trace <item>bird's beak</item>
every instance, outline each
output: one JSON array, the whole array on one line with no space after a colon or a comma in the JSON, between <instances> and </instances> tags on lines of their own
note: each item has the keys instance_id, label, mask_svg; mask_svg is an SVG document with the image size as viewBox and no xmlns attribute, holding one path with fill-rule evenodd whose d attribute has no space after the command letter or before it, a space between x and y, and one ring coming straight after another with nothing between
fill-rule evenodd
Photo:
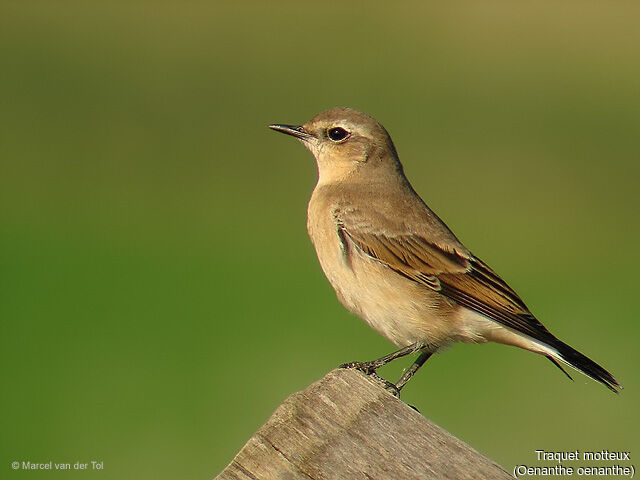
<instances>
[{"instance_id":1,"label":"bird's beak","mask_svg":"<svg viewBox=\"0 0 640 480\"><path fill-rule=\"evenodd\" d=\"M311 133L306 132L302 126L298 126L279 124L273 124L268 127L279 132L291 135L303 141L308 141L315 138Z\"/></svg>"}]
</instances>

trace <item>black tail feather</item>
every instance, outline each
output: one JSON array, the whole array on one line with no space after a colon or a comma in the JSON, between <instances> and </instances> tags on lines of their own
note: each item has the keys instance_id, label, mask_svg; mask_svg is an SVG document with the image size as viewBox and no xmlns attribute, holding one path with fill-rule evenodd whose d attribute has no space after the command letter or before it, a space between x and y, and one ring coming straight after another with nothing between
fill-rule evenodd
<instances>
[{"instance_id":1,"label":"black tail feather","mask_svg":"<svg viewBox=\"0 0 640 480\"><path fill-rule=\"evenodd\" d=\"M560 363L559 363L550 355L545 356L572 381L574 380L572 376L564 369Z\"/></svg>"},{"instance_id":2,"label":"black tail feather","mask_svg":"<svg viewBox=\"0 0 640 480\"><path fill-rule=\"evenodd\" d=\"M559 355L562 360L591 378L601 383L616 394L622 387L614 377L605 369L587 357L568 345L557 339L551 346L556 349ZM571 378L563 368L552 358L549 355L548 358L562 370L565 374Z\"/></svg>"}]
</instances>

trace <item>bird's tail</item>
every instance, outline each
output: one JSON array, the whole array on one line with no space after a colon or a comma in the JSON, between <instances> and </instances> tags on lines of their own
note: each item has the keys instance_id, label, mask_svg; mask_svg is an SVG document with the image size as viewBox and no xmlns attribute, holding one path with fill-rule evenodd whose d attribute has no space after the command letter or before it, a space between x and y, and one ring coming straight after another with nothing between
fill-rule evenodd
<instances>
[{"instance_id":1,"label":"bird's tail","mask_svg":"<svg viewBox=\"0 0 640 480\"><path fill-rule=\"evenodd\" d=\"M545 355L570 378L570 376L557 361L558 360L569 365L595 380L601 383L616 394L622 387L614 377L605 369L587 357L563 342L555 338L551 345L551 351Z\"/></svg>"}]
</instances>

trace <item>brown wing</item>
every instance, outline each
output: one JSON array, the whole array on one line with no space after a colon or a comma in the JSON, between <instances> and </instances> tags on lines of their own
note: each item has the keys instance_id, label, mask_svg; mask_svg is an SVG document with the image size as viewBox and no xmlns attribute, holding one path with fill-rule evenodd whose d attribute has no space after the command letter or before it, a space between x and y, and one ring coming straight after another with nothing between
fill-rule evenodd
<instances>
[{"instance_id":1,"label":"brown wing","mask_svg":"<svg viewBox=\"0 0 640 480\"><path fill-rule=\"evenodd\" d=\"M461 305L504 325L540 341L547 342L554 338L548 331L530 312L522 300L496 273L480 260L467 253L435 244L418 235L408 233L403 235L387 235L375 233L355 226L350 228L339 220L338 225L339 233L343 239L348 238L356 247L369 256L385 264L398 273L429 288L437 291Z\"/></svg>"}]
</instances>

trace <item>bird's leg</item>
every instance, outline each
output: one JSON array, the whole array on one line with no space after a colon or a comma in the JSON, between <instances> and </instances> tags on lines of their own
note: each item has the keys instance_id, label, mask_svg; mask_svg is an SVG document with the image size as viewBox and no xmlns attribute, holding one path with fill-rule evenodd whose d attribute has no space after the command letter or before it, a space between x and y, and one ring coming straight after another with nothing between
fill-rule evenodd
<instances>
[{"instance_id":1,"label":"bird's leg","mask_svg":"<svg viewBox=\"0 0 640 480\"><path fill-rule=\"evenodd\" d=\"M408 355L424 348L424 344L417 342L406 347L404 347L392 353L372 361L366 362L352 362L340 365L340 368L355 368L368 375L375 374L377 369L398 358Z\"/></svg>"},{"instance_id":2,"label":"bird's leg","mask_svg":"<svg viewBox=\"0 0 640 480\"><path fill-rule=\"evenodd\" d=\"M398 394L401 390L424 363L430 358L433 353L432 351L423 351L416 360L404 373L400 379L395 385L395 389L397 390Z\"/></svg>"}]
</instances>

